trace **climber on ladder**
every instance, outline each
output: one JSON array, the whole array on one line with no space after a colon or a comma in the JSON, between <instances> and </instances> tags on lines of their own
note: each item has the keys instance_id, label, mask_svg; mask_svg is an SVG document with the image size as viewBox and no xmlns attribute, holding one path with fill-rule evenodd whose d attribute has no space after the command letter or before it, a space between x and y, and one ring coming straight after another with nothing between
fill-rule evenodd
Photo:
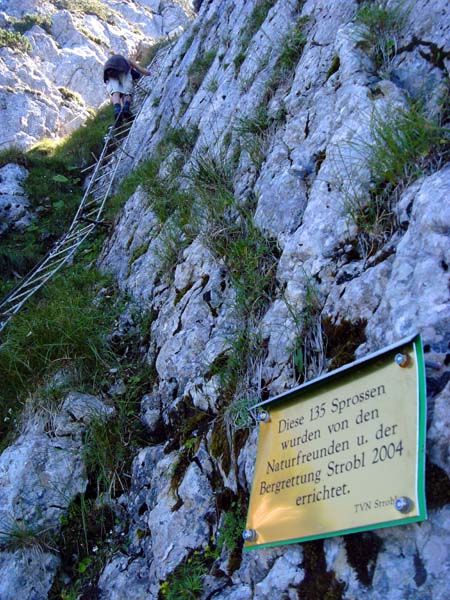
<instances>
[{"instance_id":1,"label":"climber on ladder","mask_svg":"<svg viewBox=\"0 0 450 600\"><path fill-rule=\"evenodd\" d=\"M113 54L107 61L104 66L104 81L114 107L114 112L115 126L119 126L123 120L127 121L132 119L131 108L132 98L134 90L134 81L139 79L140 75L150 76L151 72L130 59L118 54Z\"/></svg>"}]
</instances>

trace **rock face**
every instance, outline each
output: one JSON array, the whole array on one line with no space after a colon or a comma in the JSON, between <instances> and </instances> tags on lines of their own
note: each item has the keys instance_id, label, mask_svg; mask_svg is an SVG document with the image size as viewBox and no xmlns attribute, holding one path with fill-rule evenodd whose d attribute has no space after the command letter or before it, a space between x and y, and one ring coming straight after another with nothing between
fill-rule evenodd
<instances>
[{"instance_id":1,"label":"rock face","mask_svg":"<svg viewBox=\"0 0 450 600\"><path fill-rule=\"evenodd\" d=\"M156 156L160 162L158 186L147 175L120 212L99 262L149 318L145 356L156 372L153 389L142 398L142 419L156 440L134 459L130 491L117 502L127 516L128 547L113 555L97 582L100 599L150 600L181 583L186 566L193 586L196 567L202 573L194 597L219 600L322 598L445 600L450 586L449 501L449 318L448 277L450 168L447 163L449 139L442 129L426 161L422 152L391 181L389 173L378 174L369 154L380 141L379 126L398 131L393 115L414 115L415 101L423 107L427 129L449 124L443 96L449 69L449 5L443 1L385 2L383 6L399 25L390 32L389 44L376 52L367 41L368 29L354 18L361 3L353 1L295 0L202 1L196 22L176 41L150 85L146 104L135 124L121 175ZM338 350L350 343L348 362L418 332L423 336L426 358L442 365L439 371L427 368L428 402L429 517L426 522L242 554L239 536L251 486L257 435L245 408L335 367ZM252 249L271 248L270 259L255 261L244 242L257 239ZM172 198L172 188L186 192L196 178L202 182L187 196ZM201 207L182 224L183 209L189 201ZM146 1L147 8L165 14L167 3ZM257 297L252 295L263 275L272 277ZM236 247L247 260L233 263ZM295 357L300 346L304 359L300 369ZM257 274L246 288L244 280ZM61 37L71 29L61 26Z\"/></svg>"},{"instance_id":2,"label":"rock face","mask_svg":"<svg viewBox=\"0 0 450 600\"><path fill-rule=\"evenodd\" d=\"M97 2L74 4L62 2L19 2L3 0L0 5L2 28L18 35L24 28L23 38L29 47L0 47L0 115L3 122L0 143L3 148L10 146L28 148L43 137L60 137L80 126L90 114L89 109L98 108L105 100L102 67L111 51L131 56L138 55L156 41L187 26L193 13L189 2L136 2L128 0L123 2Z\"/></svg>"},{"instance_id":3,"label":"rock face","mask_svg":"<svg viewBox=\"0 0 450 600\"><path fill-rule=\"evenodd\" d=\"M24 431L0 456L0 521L1 525L0 542L0 594L2 599L11 600L21 596L38 600L46 599L59 563L54 540L61 526L61 517L66 514L68 506L75 496L85 491L87 480L82 457L83 437L86 427L93 418L108 418L113 409L104 405L98 398L86 394L70 393L65 399L59 412L55 413L53 421L49 422L43 415L34 417L28 422Z\"/></svg>"},{"instance_id":4,"label":"rock face","mask_svg":"<svg viewBox=\"0 0 450 600\"><path fill-rule=\"evenodd\" d=\"M0 169L0 236L11 228L14 228L20 231L25 229L31 222L32 216L28 209L30 204L23 189L22 185L28 174L27 170L19 165L15 164L9 164Z\"/></svg>"},{"instance_id":5,"label":"rock face","mask_svg":"<svg viewBox=\"0 0 450 600\"><path fill-rule=\"evenodd\" d=\"M283 294L275 294L255 329L266 347L248 373L248 391L263 387L269 396L291 388L297 380L292 367L292 351L299 336L312 335L304 329L303 316L311 307L311 289L316 299L311 327L327 321L332 327L344 322L355 324L357 358L419 331L431 360L444 362L448 347L448 204L450 169L443 163L398 186L393 206L393 226L365 235L352 217L352 202L367 202L372 173L365 159L375 137L373 114L388 123L392 110L406 110L411 98L425 98L418 89L436 90L426 97L428 116L435 114L448 66L448 57L437 66L430 48L441 48L446 57L448 26L441 19L449 11L445 3L411 2L399 18L403 25L396 33L397 52L382 68L364 44L364 26L355 22L356 3L349 0L341 3L280 1L266 3L266 15L256 30L252 30L258 2L235 3L219 0L203 4L193 29L180 38L164 64L160 82L151 87L147 105L136 128L127 169L153 154L170 127L199 132L190 157L181 160L181 172L186 174L199 157L216 156L223 162L234 160L233 180L235 197L244 204L252 193L256 196L254 223L267 237L275 238L281 251L276 276ZM159 378L153 395L143 398L144 418L152 430L162 425L173 432L176 411L186 404L208 412L212 423L200 463L207 473L192 517L196 523L208 520L209 461L221 480L213 479L215 494L233 493L240 497L250 489L255 450L254 435L240 449L233 447L237 457L229 466L215 449L216 416L223 410L221 384L210 370L226 354L242 323L237 313L235 293L226 264L211 255L209 240L200 234L178 257L172 280L163 277L160 247L164 231L152 208L152 195L140 190L128 201L102 256L101 267L115 273L122 288L153 313L148 360L154 362ZM450 547L444 540L447 505L444 499L442 507L432 509L426 525L395 528L345 539L336 538L317 545L316 552L323 557L321 576L328 577L328 593L344 598L444 598L448 586ZM183 501L179 507L156 473L163 473L174 459L155 448L144 450L135 466L133 490L126 504L135 528L148 529L149 537L134 542L143 555L139 560L140 598L156 598L157 586L187 557L186 548L203 552L208 544L208 530L194 529L189 540L179 525L168 546L161 535L174 520L171 505L181 524L185 518L184 486L197 473L198 455L193 453L178 492ZM264 550L244 557L236 571L229 568L224 550L218 562L221 575L205 578L203 599L312 597L311 578L317 577L307 550L294 546L286 550ZM445 414L447 367L439 373L429 370L429 399L435 410L429 435L431 459L448 473L448 418ZM125 571L112 575L126 558L117 556L104 573L101 586L104 598L119 586L126 589ZM304 37L292 65L287 60L280 74L280 57L292 41L296 22ZM332 360L325 346L309 365L308 377L319 374ZM440 577L432 564L431 547L440 555ZM193 78L206 55L211 59L196 82ZM150 575L147 590L141 578L147 562ZM365 547L369 557L357 562ZM134 260L133 247L143 248ZM130 572L129 583L138 577Z\"/></svg>"}]
</instances>

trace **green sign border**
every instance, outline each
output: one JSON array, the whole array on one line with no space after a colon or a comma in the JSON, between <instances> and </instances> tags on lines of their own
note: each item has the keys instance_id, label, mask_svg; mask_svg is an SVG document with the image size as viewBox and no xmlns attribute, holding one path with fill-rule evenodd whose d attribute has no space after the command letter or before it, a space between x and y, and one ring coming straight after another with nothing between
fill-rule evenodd
<instances>
[{"instance_id":1,"label":"green sign border","mask_svg":"<svg viewBox=\"0 0 450 600\"><path fill-rule=\"evenodd\" d=\"M320 385L327 379L338 377L343 373L357 366L367 364L380 357L401 349L407 344L413 344L416 358L418 387L417 391L418 407L417 471L416 475L417 485L418 509L419 514L416 516L373 524L311 536L291 539L250 546L244 546L244 551L248 551L297 543L302 543L319 539L323 539L394 526L410 524L426 520L427 516L425 489L425 461L426 439L426 425L427 405L425 364L422 340L419 333L413 336L402 340L382 350L347 365L304 384L294 389L252 406L250 410L255 410L292 399L304 391Z\"/></svg>"}]
</instances>

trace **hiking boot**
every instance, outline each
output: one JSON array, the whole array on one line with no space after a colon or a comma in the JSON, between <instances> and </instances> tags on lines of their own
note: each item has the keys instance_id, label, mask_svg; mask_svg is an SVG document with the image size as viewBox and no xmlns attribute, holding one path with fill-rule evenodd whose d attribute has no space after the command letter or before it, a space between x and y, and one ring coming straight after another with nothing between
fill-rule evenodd
<instances>
[{"instance_id":1,"label":"hiking boot","mask_svg":"<svg viewBox=\"0 0 450 600\"><path fill-rule=\"evenodd\" d=\"M134 117L130 111L125 108L122 112L122 117L124 121L132 121Z\"/></svg>"}]
</instances>

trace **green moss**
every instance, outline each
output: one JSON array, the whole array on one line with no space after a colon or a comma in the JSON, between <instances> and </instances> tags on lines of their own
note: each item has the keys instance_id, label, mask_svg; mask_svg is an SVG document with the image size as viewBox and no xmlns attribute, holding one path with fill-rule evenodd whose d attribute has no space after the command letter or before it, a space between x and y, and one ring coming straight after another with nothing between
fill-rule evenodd
<instances>
[{"instance_id":1,"label":"green moss","mask_svg":"<svg viewBox=\"0 0 450 600\"><path fill-rule=\"evenodd\" d=\"M58 90L61 94L64 99L70 102L71 101L77 102L78 104L82 104L84 103L80 94L69 89L64 87L59 87Z\"/></svg>"},{"instance_id":2,"label":"green moss","mask_svg":"<svg viewBox=\"0 0 450 600\"><path fill-rule=\"evenodd\" d=\"M226 475L229 474L231 466L231 453L228 442L228 436L225 424L222 419L217 419L214 424L214 426L211 434L209 450L210 450L211 454L216 460L220 461L222 467Z\"/></svg>"},{"instance_id":3,"label":"green moss","mask_svg":"<svg viewBox=\"0 0 450 600\"><path fill-rule=\"evenodd\" d=\"M348 536L344 536L344 540L348 562L356 572L359 581L368 588L372 583L378 554L382 550L383 542L375 533L369 531L358 534L353 534Z\"/></svg>"},{"instance_id":4,"label":"green moss","mask_svg":"<svg viewBox=\"0 0 450 600\"><path fill-rule=\"evenodd\" d=\"M173 494L178 497L178 489L191 462L192 457L192 453L190 448L183 448L179 453L176 461L173 465L171 471L171 479L170 488ZM172 509L176 510L180 507L178 505Z\"/></svg>"},{"instance_id":5,"label":"green moss","mask_svg":"<svg viewBox=\"0 0 450 600\"><path fill-rule=\"evenodd\" d=\"M194 283L189 283L188 285L183 288L179 290L177 290L174 302L174 306L176 306L189 291L193 287Z\"/></svg>"},{"instance_id":6,"label":"green moss","mask_svg":"<svg viewBox=\"0 0 450 600\"><path fill-rule=\"evenodd\" d=\"M152 239L148 239L148 240L134 249L129 260L127 273L127 277L129 277L134 263L137 260L146 253L150 245Z\"/></svg>"},{"instance_id":7,"label":"green moss","mask_svg":"<svg viewBox=\"0 0 450 600\"><path fill-rule=\"evenodd\" d=\"M326 75L326 80L327 80L339 70L340 66L340 59L338 55L335 55L329 68Z\"/></svg>"},{"instance_id":8,"label":"green moss","mask_svg":"<svg viewBox=\"0 0 450 600\"><path fill-rule=\"evenodd\" d=\"M329 369L333 370L350 363L355 359L355 351L360 345L366 341L365 329L368 322L364 319L358 319L354 322L343 319L338 323L333 323L329 317L322 318L322 329L325 348L326 346L326 356L329 362Z\"/></svg>"}]
</instances>

